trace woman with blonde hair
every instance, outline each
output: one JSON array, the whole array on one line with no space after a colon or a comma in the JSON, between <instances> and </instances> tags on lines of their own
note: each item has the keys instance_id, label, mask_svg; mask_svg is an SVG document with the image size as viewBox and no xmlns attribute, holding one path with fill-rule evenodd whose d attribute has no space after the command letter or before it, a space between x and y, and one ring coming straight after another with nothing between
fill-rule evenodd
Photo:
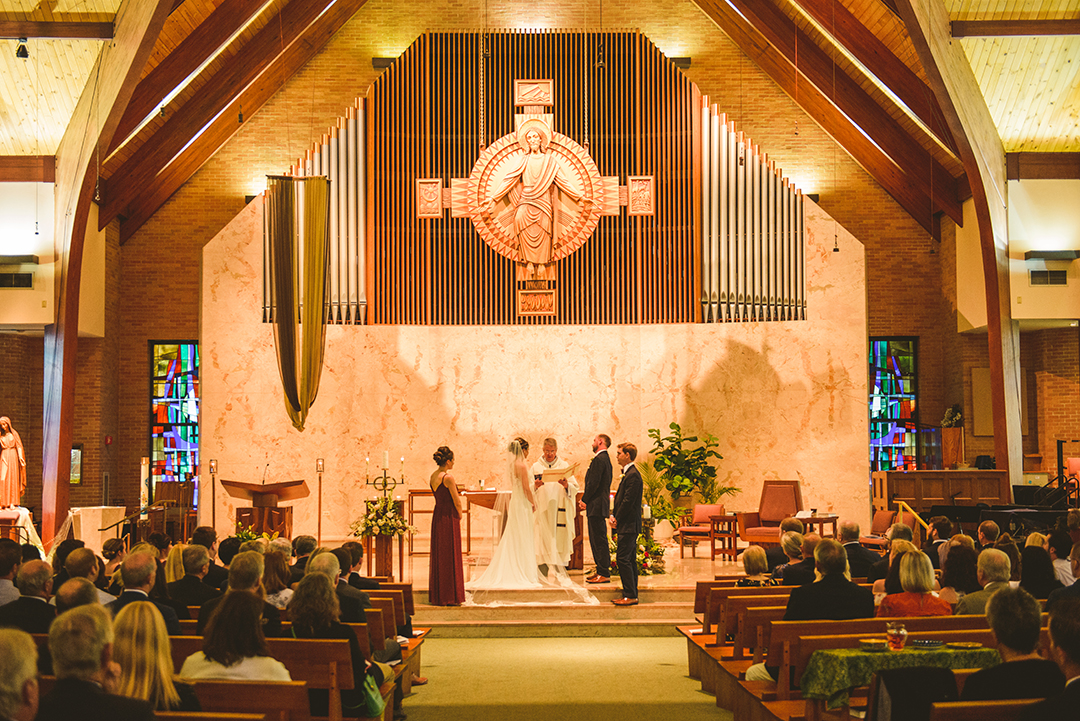
<instances>
[{"instance_id":1,"label":"woman with blonde hair","mask_svg":"<svg viewBox=\"0 0 1080 721\"><path fill-rule=\"evenodd\" d=\"M182 555L184 550L187 546L183 544L174 544L169 552L164 566L166 581L167 584L180 580L184 577L185 573Z\"/></svg>"},{"instance_id":2,"label":"woman with blonde hair","mask_svg":"<svg viewBox=\"0 0 1080 721\"><path fill-rule=\"evenodd\" d=\"M888 595L883 599L877 610L877 617L900 617L945 616L952 615L952 605L934 594L935 583L934 570L929 557L921 551L915 550L903 554L899 561L902 592Z\"/></svg>"},{"instance_id":3,"label":"woman with blonde hair","mask_svg":"<svg viewBox=\"0 0 1080 721\"><path fill-rule=\"evenodd\" d=\"M771 578L768 572L768 562L764 549L756 545L750 545L740 556L746 576L736 581L736 587L750 587L773 586L779 585L779 580Z\"/></svg>"},{"instance_id":4,"label":"woman with blonde hair","mask_svg":"<svg viewBox=\"0 0 1080 721\"><path fill-rule=\"evenodd\" d=\"M794 531L790 531L783 534L781 538L781 547L788 559L788 561L777 566L773 571L772 578L778 580L783 580L783 573L786 568L793 563L796 563L802 560L802 550L804 539L802 534Z\"/></svg>"},{"instance_id":5,"label":"woman with blonde hair","mask_svg":"<svg viewBox=\"0 0 1080 721\"><path fill-rule=\"evenodd\" d=\"M875 597L890 594L900 593L903 591L900 579L900 560L905 554L919 550L913 543L903 540L894 540L891 544L889 560L889 568L886 578L875 581L872 588Z\"/></svg>"},{"instance_id":6,"label":"woman with blonde hair","mask_svg":"<svg viewBox=\"0 0 1080 721\"><path fill-rule=\"evenodd\" d=\"M195 712L202 711L197 698L191 687L175 679L171 647L165 624L160 612L148 601L129 603L117 615L114 625L113 660L121 667L120 676L116 689L117 694L150 702L156 711L174 711Z\"/></svg>"}]
</instances>

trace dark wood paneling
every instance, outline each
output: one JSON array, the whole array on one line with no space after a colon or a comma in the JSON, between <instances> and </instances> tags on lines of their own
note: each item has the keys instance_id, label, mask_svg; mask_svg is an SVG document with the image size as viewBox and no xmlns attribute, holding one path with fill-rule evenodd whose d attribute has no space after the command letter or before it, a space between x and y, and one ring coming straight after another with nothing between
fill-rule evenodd
<instances>
[{"instance_id":1,"label":"dark wood paneling","mask_svg":"<svg viewBox=\"0 0 1080 721\"><path fill-rule=\"evenodd\" d=\"M1021 153L1006 153L1006 172L1008 180L1041 179L1080 179L1080 153L1057 153L1019 152Z\"/></svg>"},{"instance_id":2,"label":"dark wood paneling","mask_svg":"<svg viewBox=\"0 0 1080 721\"><path fill-rule=\"evenodd\" d=\"M953 37L1036 36L1071 35L1080 35L1080 19L1068 19L995 20L961 21L951 21L951 33Z\"/></svg>"},{"instance_id":3,"label":"dark wood paneling","mask_svg":"<svg viewBox=\"0 0 1080 721\"><path fill-rule=\"evenodd\" d=\"M114 35L114 24L110 22L49 22L27 21L0 21L0 38L87 39L112 39Z\"/></svg>"},{"instance_id":4,"label":"dark wood paneling","mask_svg":"<svg viewBox=\"0 0 1080 721\"><path fill-rule=\"evenodd\" d=\"M43 182L50 183L55 182L55 156L0 156L0 182Z\"/></svg>"}]
</instances>

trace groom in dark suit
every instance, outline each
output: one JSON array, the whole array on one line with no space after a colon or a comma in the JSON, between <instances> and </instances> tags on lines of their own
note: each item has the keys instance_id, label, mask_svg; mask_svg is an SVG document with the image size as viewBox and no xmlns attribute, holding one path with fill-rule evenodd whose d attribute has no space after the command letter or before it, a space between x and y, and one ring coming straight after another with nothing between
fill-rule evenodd
<instances>
[{"instance_id":1,"label":"groom in dark suit","mask_svg":"<svg viewBox=\"0 0 1080 721\"><path fill-rule=\"evenodd\" d=\"M622 468L622 474L614 502L613 514L610 523L617 536L616 560L622 584L622 597L611 602L621 606L637 605L638 601L638 587L637 540L642 528L641 514L642 506L643 484L641 476L633 462L636 458L637 452L636 446L630 443L623 443L618 446L616 460Z\"/></svg>"},{"instance_id":2,"label":"groom in dark suit","mask_svg":"<svg viewBox=\"0 0 1080 721\"><path fill-rule=\"evenodd\" d=\"M609 583L611 563L607 532L607 520L609 513L609 503L612 469L608 449L610 445L610 437L605 434L599 434L594 438L592 449L595 455L590 464L585 477L584 491L578 505L580 510L586 511L590 545L596 568L594 575L586 579L586 583Z\"/></svg>"}]
</instances>

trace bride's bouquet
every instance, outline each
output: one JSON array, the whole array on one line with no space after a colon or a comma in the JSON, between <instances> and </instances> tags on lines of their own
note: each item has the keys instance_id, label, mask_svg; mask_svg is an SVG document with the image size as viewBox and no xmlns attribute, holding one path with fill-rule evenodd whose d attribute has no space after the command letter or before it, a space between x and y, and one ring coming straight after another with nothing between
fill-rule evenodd
<instances>
[{"instance_id":1,"label":"bride's bouquet","mask_svg":"<svg viewBox=\"0 0 1080 721\"><path fill-rule=\"evenodd\" d=\"M359 518L350 524L351 535L357 537L366 537L383 535L390 536L397 536L418 531L415 527L409 525L399 511L397 502L391 496L384 496L372 501L367 501L366 512Z\"/></svg>"}]
</instances>

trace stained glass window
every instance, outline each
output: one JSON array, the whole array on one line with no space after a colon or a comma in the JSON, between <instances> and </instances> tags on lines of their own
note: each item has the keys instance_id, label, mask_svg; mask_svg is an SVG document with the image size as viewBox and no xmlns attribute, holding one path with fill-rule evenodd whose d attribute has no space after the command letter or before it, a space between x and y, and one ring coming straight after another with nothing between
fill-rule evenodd
<instances>
[{"instance_id":1,"label":"stained glass window","mask_svg":"<svg viewBox=\"0 0 1080 721\"><path fill-rule=\"evenodd\" d=\"M919 462L917 384L917 338L900 337L896 338L872 338L870 344L870 452L871 470L917 470Z\"/></svg>"},{"instance_id":2,"label":"stained glass window","mask_svg":"<svg viewBox=\"0 0 1080 721\"><path fill-rule=\"evenodd\" d=\"M179 481L194 480L196 484L195 499L198 499L199 439L199 355L197 343L192 342L151 343L152 360L150 466L151 490L160 481Z\"/></svg>"}]
</instances>

